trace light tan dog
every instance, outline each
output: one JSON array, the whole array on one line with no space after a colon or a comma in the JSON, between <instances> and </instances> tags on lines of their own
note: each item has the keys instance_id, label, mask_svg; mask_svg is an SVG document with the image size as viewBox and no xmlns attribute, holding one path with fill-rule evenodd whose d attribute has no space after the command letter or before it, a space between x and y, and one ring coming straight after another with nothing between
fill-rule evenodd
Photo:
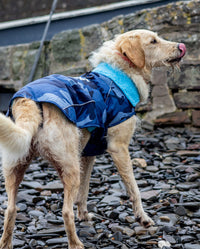
<instances>
[{"instance_id":1,"label":"light tan dog","mask_svg":"<svg viewBox=\"0 0 200 249\"><path fill-rule=\"evenodd\" d=\"M54 166L59 174L64 186L64 203L62 212L70 249L80 249L85 248L76 234L74 219L73 206L75 200L78 206L78 215L80 219L89 219L86 202L89 188L89 180L95 157L81 157L81 152L87 143L90 137L90 132L86 129L79 129L72 123L67 120L58 108L52 104L46 103L42 103L43 114L41 114L41 110L35 102L26 98L17 98L12 105L12 111L15 122L0 113L0 143L3 153L3 171L5 178L6 189L8 196L8 206L5 213L4 230L0 243L0 249L12 249L12 236L15 222L16 212L16 198L19 185L23 178L25 171L34 155L40 155L49 160ZM145 30L135 30L120 35L111 41L105 42L101 48L91 56L91 60L93 67L97 66L100 62L106 62L126 73L134 82L139 92L141 101L147 100L149 90L148 83L150 80L152 68L156 67L176 65L184 55L186 51L185 44L166 41L160 38L153 32ZM137 221L141 224L146 227L153 225L154 223L143 210L139 190L134 177L132 165L128 149L129 143L135 129L136 121L135 115L124 122L108 129L107 140L108 145L107 150L110 154L126 186L128 193L133 204L133 211Z\"/></svg>"}]
</instances>

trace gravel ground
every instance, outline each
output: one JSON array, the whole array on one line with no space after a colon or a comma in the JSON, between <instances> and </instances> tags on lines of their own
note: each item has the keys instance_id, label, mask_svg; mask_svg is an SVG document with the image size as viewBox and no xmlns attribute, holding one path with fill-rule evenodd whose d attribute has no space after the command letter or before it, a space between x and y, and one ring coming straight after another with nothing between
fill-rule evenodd
<instances>
[{"instance_id":1,"label":"gravel ground","mask_svg":"<svg viewBox=\"0 0 200 249\"><path fill-rule=\"evenodd\" d=\"M145 229L135 222L130 203L123 183L110 157L106 154L97 158L92 175L88 200L88 208L95 216L93 221L87 222L80 222L76 219L77 234L84 243L86 248L122 249L133 248L143 249L152 248L168 248L200 249L200 178L200 131L183 128L157 128L147 127L134 135L130 148L130 152L136 179L140 189L144 208L156 223L154 227ZM67 248L67 238L65 234L61 210L63 202L63 188L53 167L39 158L31 164L20 187L17 200L18 211L13 242L15 248ZM2 233L4 213L7 205L7 198L2 174L0 174L0 233ZM141 161L136 158L146 159Z\"/></svg>"}]
</instances>

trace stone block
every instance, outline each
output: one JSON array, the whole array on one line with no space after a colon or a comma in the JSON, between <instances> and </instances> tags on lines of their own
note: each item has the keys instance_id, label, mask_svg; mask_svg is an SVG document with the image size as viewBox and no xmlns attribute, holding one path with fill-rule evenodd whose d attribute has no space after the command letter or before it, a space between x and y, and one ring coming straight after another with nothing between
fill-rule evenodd
<instances>
[{"instance_id":1,"label":"stone block","mask_svg":"<svg viewBox=\"0 0 200 249\"><path fill-rule=\"evenodd\" d=\"M192 121L194 126L200 127L200 111L196 110L193 110L195 111L192 111Z\"/></svg>"},{"instance_id":2,"label":"stone block","mask_svg":"<svg viewBox=\"0 0 200 249\"><path fill-rule=\"evenodd\" d=\"M152 94L151 92L152 97L162 97L168 95L169 93L167 86L163 84L164 85L155 85L152 90Z\"/></svg>"},{"instance_id":3,"label":"stone block","mask_svg":"<svg viewBox=\"0 0 200 249\"><path fill-rule=\"evenodd\" d=\"M159 115L166 113L172 112L175 111L175 107L174 102L171 96L169 95L165 95L160 97L158 96L153 98L153 110L158 111Z\"/></svg>"},{"instance_id":4,"label":"stone block","mask_svg":"<svg viewBox=\"0 0 200 249\"><path fill-rule=\"evenodd\" d=\"M17 45L19 46L12 47L12 61L11 65L12 77L14 81L23 79L24 75L24 72L25 64L24 60L27 55L28 51L28 45Z\"/></svg>"},{"instance_id":5,"label":"stone block","mask_svg":"<svg viewBox=\"0 0 200 249\"><path fill-rule=\"evenodd\" d=\"M171 113L165 114L160 116L154 121L155 125L160 125L158 126L163 125L161 126L170 125L178 125L182 126L183 124L187 124L191 123L191 121L187 112L173 112Z\"/></svg>"},{"instance_id":6,"label":"stone block","mask_svg":"<svg viewBox=\"0 0 200 249\"><path fill-rule=\"evenodd\" d=\"M174 100L177 107L181 109L190 109L195 108L200 109L200 92L196 92L197 91L193 92L183 92L175 93L174 96Z\"/></svg>"},{"instance_id":7,"label":"stone block","mask_svg":"<svg viewBox=\"0 0 200 249\"><path fill-rule=\"evenodd\" d=\"M79 30L80 38L81 49L81 53L82 59L84 59L88 58L91 52L95 50L101 46L103 42L101 28L99 27L101 26L96 24L94 25L88 26L84 28Z\"/></svg>"},{"instance_id":8,"label":"stone block","mask_svg":"<svg viewBox=\"0 0 200 249\"><path fill-rule=\"evenodd\" d=\"M152 77L152 81L151 79L152 85L165 85L167 82L167 72L165 68L156 68L153 70Z\"/></svg>"},{"instance_id":9,"label":"stone block","mask_svg":"<svg viewBox=\"0 0 200 249\"><path fill-rule=\"evenodd\" d=\"M168 95L161 96L157 96L153 98L153 100L152 111L145 114L144 119L150 122L152 122L159 116L168 113L174 112L176 109L174 102L172 97L168 94Z\"/></svg>"},{"instance_id":10,"label":"stone block","mask_svg":"<svg viewBox=\"0 0 200 249\"><path fill-rule=\"evenodd\" d=\"M10 52L10 48L6 47L1 47L0 50L0 80L6 80L10 78L11 77L10 72L10 66L9 62Z\"/></svg>"},{"instance_id":11,"label":"stone block","mask_svg":"<svg viewBox=\"0 0 200 249\"><path fill-rule=\"evenodd\" d=\"M124 33L124 20L122 15L115 17L112 19L108 21L101 24L102 32L104 40L109 40L113 39L115 35L119 34Z\"/></svg>"},{"instance_id":12,"label":"stone block","mask_svg":"<svg viewBox=\"0 0 200 249\"><path fill-rule=\"evenodd\" d=\"M168 85L170 89L184 89L199 90L200 88L199 79L200 81L200 65L183 65L181 68L181 72L174 71L173 76L168 78Z\"/></svg>"},{"instance_id":13,"label":"stone block","mask_svg":"<svg viewBox=\"0 0 200 249\"><path fill-rule=\"evenodd\" d=\"M76 62L80 60L81 58L81 47L80 45L81 41L80 34L79 30L75 29L77 30L70 30L64 31L55 35L52 39L51 45L52 49L52 59L54 62L55 63L66 65L70 63L71 62Z\"/></svg>"},{"instance_id":14,"label":"stone block","mask_svg":"<svg viewBox=\"0 0 200 249\"><path fill-rule=\"evenodd\" d=\"M124 30L125 32L135 29L147 29L149 28L146 21L147 11L145 10L146 11L142 11L138 13L129 14L125 16L124 17Z\"/></svg>"},{"instance_id":15,"label":"stone block","mask_svg":"<svg viewBox=\"0 0 200 249\"><path fill-rule=\"evenodd\" d=\"M36 50L28 50L28 51L24 59L24 76L23 80L24 84L28 83L28 79L32 69L34 63L35 57L38 51ZM44 76L45 76L46 63L44 51L41 55L39 60L37 66L33 80L40 78Z\"/></svg>"},{"instance_id":16,"label":"stone block","mask_svg":"<svg viewBox=\"0 0 200 249\"><path fill-rule=\"evenodd\" d=\"M37 53L39 45L39 42L37 47L32 47L31 43L30 45L20 45L12 48L12 62L11 64L12 76L15 81L20 81L24 84L28 83L28 78L30 74L32 67L34 63L35 57ZM46 65L45 47L43 47L43 50L41 54L40 59L38 63L34 78L35 79L39 78L43 76L45 71Z\"/></svg>"}]
</instances>

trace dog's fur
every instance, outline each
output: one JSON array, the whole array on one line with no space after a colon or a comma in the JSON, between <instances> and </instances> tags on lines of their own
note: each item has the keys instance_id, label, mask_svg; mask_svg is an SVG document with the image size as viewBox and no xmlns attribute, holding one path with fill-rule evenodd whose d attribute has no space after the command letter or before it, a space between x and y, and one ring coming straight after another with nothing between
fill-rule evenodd
<instances>
[{"instance_id":1,"label":"dog's fur","mask_svg":"<svg viewBox=\"0 0 200 249\"><path fill-rule=\"evenodd\" d=\"M63 216L66 232L68 236L69 244L69 249L80 249L85 248L76 234L74 220L73 205L76 200L78 207L78 218L88 220L90 216L87 211L87 207L86 203L89 187L89 180L95 157L81 157L81 152L87 143L90 137L90 133L85 129L79 129L73 124L67 120L58 108L51 104L43 103L43 117L36 103L29 99L21 98L15 100L12 106L12 111L15 122L0 113L0 143L2 147L3 155L2 163L5 180L6 189L8 196L8 206L5 213L4 230L0 243L0 249L12 249L12 236L15 222L16 212L16 199L18 187L33 156L40 155L49 160L54 166L58 172L64 186L64 193ZM158 37L155 33L145 30L136 30L119 35L112 41L105 42L101 48L91 56L91 62L94 67L101 62L106 62L124 71L135 83L137 87L142 101L147 99L149 90L148 83L150 80L152 67L169 66L175 64L180 60L180 51L177 43L164 40ZM134 177L132 165L128 150L128 146L135 129L136 121L135 116L118 125L108 129L107 139L108 145L108 151L112 157L124 182L133 205L133 211L136 218L143 226L147 227L153 225L154 223L143 210L139 191Z\"/></svg>"}]
</instances>

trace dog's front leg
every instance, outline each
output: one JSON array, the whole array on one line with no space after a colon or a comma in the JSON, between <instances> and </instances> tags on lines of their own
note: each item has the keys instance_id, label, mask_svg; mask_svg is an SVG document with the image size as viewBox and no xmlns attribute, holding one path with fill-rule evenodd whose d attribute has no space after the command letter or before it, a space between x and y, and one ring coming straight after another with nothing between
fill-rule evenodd
<instances>
[{"instance_id":1,"label":"dog's front leg","mask_svg":"<svg viewBox=\"0 0 200 249\"><path fill-rule=\"evenodd\" d=\"M145 227L148 227L154 224L151 218L144 212L142 204L139 190L134 176L132 164L128 149L129 143L133 133L134 121L133 119L129 119L121 124L113 127L108 130L108 151L112 157L113 160L116 165L119 172L122 178L133 205L133 209L135 217L138 222Z\"/></svg>"}]
</instances>

